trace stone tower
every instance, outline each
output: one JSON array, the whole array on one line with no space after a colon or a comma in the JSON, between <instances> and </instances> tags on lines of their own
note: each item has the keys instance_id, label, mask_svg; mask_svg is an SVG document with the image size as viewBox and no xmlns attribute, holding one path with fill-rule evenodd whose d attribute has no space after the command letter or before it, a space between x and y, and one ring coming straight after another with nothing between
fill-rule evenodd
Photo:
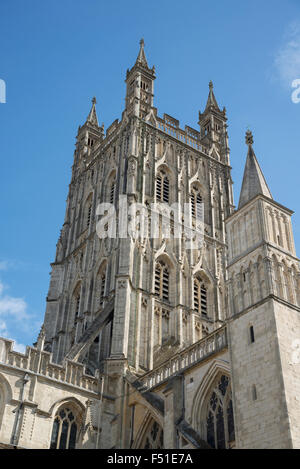
<instances>
[{"instance_id":1,"label":"stone tower","mask_svg":"<svg viewBox=\"0 0 300 469\"><path fill-rule=\"evenodd\" d=\"M228 294L229 298L228 323L232 371L233 399L235 410L236 440L238 448L295 448L300 446L300 390L299 359L295 350L300 336L299 295L299 266L295 251L291 222L291 211L274 201L254 153L252 133L248 131L246 137L248 153L239 203L238 210L226 220L228 243Z\"/></svg>"},{"instance_id":2,"label":"stone tower","mask_svg":"<svg viewBox=\"0 0 300 469\"><path fill-rule=\"evenodd\" d=\"M107 358L126 360L138 372L149 370L161 360L198 340L222 325L225 319L225 233L224 218L232 214L233 206L225 107L221 112L216 100L211 82L205 112L199 114L199 131L187 126L182 131L177 120L166 114L162 120L153 105L155 72L148 65L144 49L144 41L141 39L139 53L135 64L126 76L126 105L120 123L117 119L106 131L98 123L95 97L89 115L84 125L79 127L64 225L57 246L56 260L53 264L45 318L46 349L51 351L56 362L60 363L65 357L78 360L86 365L90 373L102 366ZM162 228L155 239L147 237L136 239L131 235L121 234L119 229L125 213L120 205L122 197L126 199L129 212L132 204L138 203L147 209L152 203L190 205L191 220L195 215L195 203L204 203L204 241L200 250L186 249L183 239L165 236ZM117 215L116 236L99 239L95 227L104 227L112 212ZM98 205L113 204L112 211L97 212ZM163 223L161 214L158 219L159 226Z\"/></svg>"},{"instance_id":3,"label":"stone tower","mask_svg":"<svg viewBox=\"0 0 300 469\"><path fill-rule=\"evenodd\" d=\"M273 448L300 448L300 361L299 348L300 327L299 264L295 251L291 222L291 211L274 201L253 150L253 136L247 131L248 153L238 210L233 204L226 110L219 107L211 81L206 106L199 114L199 128L181 127L177 119L167 114L160 117L154 105L155 68L149 68L142 39L137 60L126 76L125 107L120 121L116 119L105 131L98 121L95 97L87 120L78 130L65 216L52 269L45 318L36 346L26 348L25 355L14 351L12 341L0 337L0 447L71 449L76 448L136 449ZM199 245L190 242L199 235Z\"/></svg>"}]
</instances>

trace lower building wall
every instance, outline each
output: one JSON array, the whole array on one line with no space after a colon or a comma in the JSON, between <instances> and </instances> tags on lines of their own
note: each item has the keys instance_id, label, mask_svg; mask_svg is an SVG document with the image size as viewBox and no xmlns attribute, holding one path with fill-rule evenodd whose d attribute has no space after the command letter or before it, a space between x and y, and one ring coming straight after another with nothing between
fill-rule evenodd
<instances>
[{"instance_id":1,"label":"lower building wall","mask_svg":"<svg viewBox=\"0 0 300 469\"><path fill-rule=\"evenodd\" d=\"M299 311L280 303L275 303L275 316L277 329L277 333L284 384L285 397L287 408L292 440L293 448L300 449L300 315Z\"/></svg>"},{"instance_id":2,"label":"lower building wall","mask_svg":"<svg viewBox=\"0 0 300 469\"><path fill-rule=\"evenodd\" d=\"M78 417L79 429L87 419L87 402L97 399L97 395L80 390L75 387L49 381L42 377L38 377L32 374L28 373L28 381L24 383L24 379L25 373L21 371L2 366L0 365L0 443L3 445L11 445L26 448L49 449L54 419L57 410L64 405L71 408ZM85 440L85 436L81 433L80 438L80 445L89 446ZM24 386L23 399L22 398L22 390Z\"/></svg>"},{"instance_id":3,"label":"lower building wall","mask_svg":"<svg viewBox=\"0 0 300 469\"><path fill-rule=\"evenodd\" d=\"M246 313L232 319L229 325L229 344L231 359L237 445L240 449L273 449L285 449L293 447L285 393L285 373L281 361L282 356L279 345L283 340L278 341L277 328L282 329L280 316L283 313L274 300L270 299L260 305L249 309ZM251 342L250 326L253 326L254 342ZM294 390L290 393L295 397Z\"/></svg>"}]
</instances>

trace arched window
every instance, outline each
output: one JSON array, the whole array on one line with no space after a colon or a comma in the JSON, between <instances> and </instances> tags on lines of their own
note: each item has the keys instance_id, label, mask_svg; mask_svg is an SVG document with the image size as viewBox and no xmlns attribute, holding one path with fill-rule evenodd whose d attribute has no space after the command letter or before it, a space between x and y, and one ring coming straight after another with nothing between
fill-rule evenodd
<instances>
[{"instance_id":1,"label":"arched window","mask_svg":"<svg viewBox=\"0 0 300 469\"><path fill-rule=\"evenodd\" d=\"M149 429L145 436L143 445L142 449L163 449L163 430L161 426L155 421L152 421L149 427Z\"/></svg>"},{"instance_id":2,"label":"arched window","mask_svg":"<svg viewBox=\"0 0 300 469\"><path fill-rule=\"evenodd\" d=\"M109 199L111 204L114 204L115 200L115 176L111 182L110 186Z\"/></svg>"},{"instance_id":3,"label":"arched window","mask_svg":"<svg viewBox=\"0 0 300 469\"><path fill-rule=\"evenodd\" d=\"M208 311L207 292L207 288L203 281L199 278L195 278L194 281L194 309L200 314L207 316Z\"/></svg>"},{"instance_id":4,"label":"arched window","mask_svg":"<svg viewBox=\"0 0 300 469\"><path fill-rule=\"evenodd\" d=\"M97 275L96 296L96 310L98 310L103 304L104 299L105 295L106 275L106 262L99 270Z\"/></svg>"},{"instance_id":5,"label":"arched window","mask_svg":"<svg viewBox=\"0 0 300 469\"><path fill-rule=\"evenodd\" d=\"M93 198L92 194L90 194L87 199L85 203L84 210L84 215L83 228L84 230L88 228L90 226L92 218L92 204Z\"/></svg>"},{"instance_id":6,"label":"arched window","mask_svg":"<svg viewBox=\"0 0 300 469\"><path fill-rule=\"evenodd\" d=\"M87 211L87 227L91 226L90 225L91 219L92 206L91 202L88 206Z\"/></svg>"},{"instance_id":7,"label":"arched window","mask_svg":"<svg viewBox=\"0 0 300 469\"><path fill-rule=\"evenodd\" d=\"M234 421L230 382L228 376L222 375L211 393L209 398L206 419L206 435L208 444L213 448L222 449L230 448L235 440Z\"/></svg>"},{"instance_id":8,"label":"arched window","mask_svg":"<svg viewBox=\"0 0 300 469\"><path fill-rule=\"evenodd\" d=\"M199 220L202 216L202 197L200 192L198 188L194 187L193 187L191 191L191 212L193 217L197 217Z\"/></svg>"},{"instance_id":9,"label":"arched window","mask_svg":"<svg viewBox=\"0 0 300 469\"><path fill-rule=\"evenodd\" d=\"M170 184L169 183L169 179L165 171L164 170L160 170L156 178L156 200L162 202L169 203L169 188Z\"/></svg>"},{"instance_id":10,"label":"arched window","mask_svg":"<svg viewBox=\"0 0 300 469\"><path fill-rule=\"evenodd\" d=\"M159 261L156 265L155 270L155 292L159 297L160 299L165 301L169 301L169 271L168 267L163 261Z\"/></svg>"},{"instance_id":11,"label":"arched window","mask_svg":"<svg viewBox=\"0 0 300 469\"><path fill-rule=\"evenodd\" d=\"M76 443L76 438L78 430L78 420L75 414L70 408L64 407L59 410L56 415L54 420L50 445L50 449L75 449Z\"/></svg>"},{"instance_id":12,"label":"arched window","mask_svg":"<svg viewBox=\"0 0 300 469\"><path fill-rule=\"evenodd\" d=\"M79 315L80 311L80 307L81 291L81 285L79 284L74 291L72 301L73 305L74 321L76 320Z\"/></svg>"}]
</instances>

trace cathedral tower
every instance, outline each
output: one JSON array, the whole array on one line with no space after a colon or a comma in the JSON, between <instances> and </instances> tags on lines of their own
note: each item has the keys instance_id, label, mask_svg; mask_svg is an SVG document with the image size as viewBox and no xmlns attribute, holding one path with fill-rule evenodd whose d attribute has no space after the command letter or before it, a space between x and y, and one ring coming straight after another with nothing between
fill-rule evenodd
<instances>
[{"instance_id":1,"label":"cathedral tower","mask_svg":"<svg viewBox=\"0 0 300 469\"><path fill-rule=\"evenodd\" d=\"M144 41L141 40L137 60L126 76L126 105L120 123L117 119L106 131L98 123L95 97L92 102L92 108L84 125L79 127L65 220L57 247L56 259L53 265L45 319L46 349L51 350L56 361L60 362L66 357L83 362L92 374L108 358L126 360L139 372L151 369L155 363L198 340L222 325L225 319L225 234L224 217L231 213L233 205L225 111L220 111L211 84L206 108L200 120L201 132L187 126L182 131L177 120L166 114L161 119L153 105L154 68L149 68L144 49ZM137 239L127 231L120 233L120 227L131 218L130 211L136 202L143 205L142 210L149 211L153 202L167 208L176 202L182 209L186 203L194 220L196 203L204 203L204 241L200 250L187 249L184 240L176 238L172 229L169 237L164 233L162 214L158 216L158 235L153 238L146 236ZM116 218L116 236L98 236L97 228L106 226L107 212L102 204L112 204L111 214ZM126 199L128 215L119 204ZM209 121L209 131L202 128Z\"/></svg>"},{"instance_id":2,"label":"cathedral tower","mask_svg":"<svg viewBox=\"0 0 300 469\"><path fill-rule=\"evenodd\" d=\"M248 153L238 210L226 220L229 253L228 258L228 287L229 299L228 321L231 358L237 446L241 448L295 448L300 446L300 403L296 396L300 393L299 358L296 352L300 331L299 266L295 251L291 222L291 211L273 200L272 196L254 153L252 133L248 131L246 137Z\"/></svg>"}]
</instances>

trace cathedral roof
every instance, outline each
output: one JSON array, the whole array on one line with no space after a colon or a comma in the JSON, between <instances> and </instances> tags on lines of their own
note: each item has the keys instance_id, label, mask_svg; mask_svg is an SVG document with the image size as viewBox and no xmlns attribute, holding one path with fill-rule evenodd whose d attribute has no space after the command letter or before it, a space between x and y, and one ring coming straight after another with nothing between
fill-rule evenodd
<instances>
[{"instance_id":1,"label":"cathedral roof","mask_svg":"<svg viewBox=\"0 0 300 469\"><path fill-rule=\"evenodd\" d=\"M248 152L247 159L245 167L243 180L238 209L242 207L257 195L260 194L272 199L271 193L261 169L258 162L252 146L253 142L253 137L251 132L247 130L246 137L246 143L248 146Z\"/></svg>"}]
</instances>

